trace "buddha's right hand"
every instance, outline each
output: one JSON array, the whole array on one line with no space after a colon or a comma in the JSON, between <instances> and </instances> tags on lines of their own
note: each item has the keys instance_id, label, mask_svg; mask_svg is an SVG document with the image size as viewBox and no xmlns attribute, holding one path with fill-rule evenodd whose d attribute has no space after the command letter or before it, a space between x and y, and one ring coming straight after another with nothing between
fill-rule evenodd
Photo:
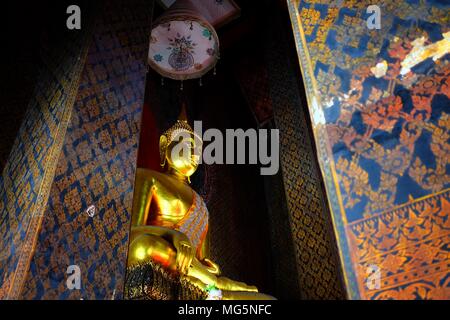
<instances>
[{"instance_id":1,"label":"buddha's right hand","mask_svg":"<svg viewBox=\"0 0 450 320\"><path fill-rule=\"evenodd\" d=\"M174 240L174 245L177 251L176 261L177 269L181 274L187 274L190 266L195 255L195 251L190 242L188 239L179 239L175 241Z\"/></svg>"}]
</instances>

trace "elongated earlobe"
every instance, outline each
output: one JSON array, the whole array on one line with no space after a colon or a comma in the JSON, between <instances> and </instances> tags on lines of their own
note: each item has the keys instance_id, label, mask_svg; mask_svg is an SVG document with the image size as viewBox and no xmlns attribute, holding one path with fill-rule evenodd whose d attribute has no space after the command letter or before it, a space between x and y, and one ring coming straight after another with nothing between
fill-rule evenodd
<instances>
[{"instance_id":1,"label":"elongated earlobe","mask_svg":"<svg viewBox=\"0 0 450 320\"><path fill-rule=\"evenodd\" d=\"M164 167L166 162L166 157L167 143L167 139L165 135L161 135L160 138L159 146L160 156L160 163L161 167Z\"/></svg>"}]
</instances>

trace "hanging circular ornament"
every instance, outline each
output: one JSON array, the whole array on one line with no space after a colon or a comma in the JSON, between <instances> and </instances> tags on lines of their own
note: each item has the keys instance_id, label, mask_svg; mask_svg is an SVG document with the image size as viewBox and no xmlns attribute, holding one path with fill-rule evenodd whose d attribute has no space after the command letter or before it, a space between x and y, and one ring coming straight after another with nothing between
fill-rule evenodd
<instances>
[{"instance_id":1,"label":"hanging circular ornament","mask_svg":"<svg viewBox=\"0 0 450 320\"><path fill-rule=\"evenodd\" d=\"M174 7L168 10L155 22L151 32L148 60L149 65L162 76L176 80L186 80L199 78L215 67L219 57L219 40L215 30L209 22L197 13L185 6L174 6Z\"/></svg>"}]
</instances>

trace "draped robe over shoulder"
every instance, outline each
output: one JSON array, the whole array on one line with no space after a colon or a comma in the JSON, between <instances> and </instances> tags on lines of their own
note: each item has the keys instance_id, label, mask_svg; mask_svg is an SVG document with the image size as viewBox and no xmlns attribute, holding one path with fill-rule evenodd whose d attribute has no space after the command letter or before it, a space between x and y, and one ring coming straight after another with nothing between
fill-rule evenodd
<instances>
[{"instance_id":1,"label":"draped robe over shoulder","mask_svg":"<svg viewBox=\"0 0 450 320\"><path fill-rule=\"evenodd\" d=\"M173 229L177 230L183 233L187 236L198 253L200 252L202 245L207 233L209 217L209 213L203 200L194 190L192 190L193 198L192 205L181 220L173 226Z\"/></svg>"}]
</instances>

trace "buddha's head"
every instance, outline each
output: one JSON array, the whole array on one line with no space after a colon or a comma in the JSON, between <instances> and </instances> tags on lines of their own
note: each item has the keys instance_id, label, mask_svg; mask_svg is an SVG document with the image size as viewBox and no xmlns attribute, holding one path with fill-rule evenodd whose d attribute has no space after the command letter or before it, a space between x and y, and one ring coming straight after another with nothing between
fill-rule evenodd
<instances>
[{"instance_id":1,"label":"buddha's head","mask_svg":"<svg viewBox=\"0 0 450 320\"><path fill-rule=\"evenodd\" d=\"M200 158L202 146L202 140L193 130L185 120L178 120L175 124L161 135L159 149L160 147L160 158L162 167L168 166L169 170L172 170L188 178L195 172L198 166Z\"/></svg>"}]
</instances>

